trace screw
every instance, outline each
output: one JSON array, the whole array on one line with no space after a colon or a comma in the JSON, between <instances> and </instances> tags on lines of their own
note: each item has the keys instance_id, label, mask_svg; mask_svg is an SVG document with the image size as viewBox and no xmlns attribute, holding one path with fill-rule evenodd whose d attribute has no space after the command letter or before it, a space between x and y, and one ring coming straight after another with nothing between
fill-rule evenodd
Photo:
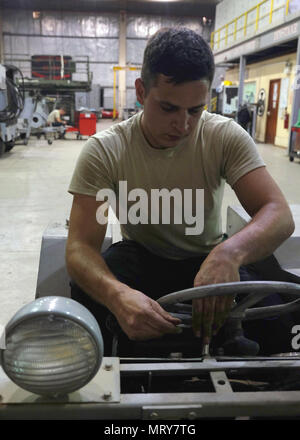
<instances>
[{"instance_id":1,"label":"screw","mask_svg":"<svg viewBox=\"0 0 300 440\"><path fill-rule=\"evenodd\" d=\"M150 418L153 419L158 419L158 413L154 412L153 411L150 415Z\"/></svg>"},{"instance_id":2,"label":"screw","mask_svg":"<svg viewBox=\"0 0 300 440\"><path fill-rule=\"evenodd\" d=\"M106 392L108 393L104 393L102 397L103 397L104 400L110 400L112 396L112 393L110 392Z\"/></svg>"}]
</instances>

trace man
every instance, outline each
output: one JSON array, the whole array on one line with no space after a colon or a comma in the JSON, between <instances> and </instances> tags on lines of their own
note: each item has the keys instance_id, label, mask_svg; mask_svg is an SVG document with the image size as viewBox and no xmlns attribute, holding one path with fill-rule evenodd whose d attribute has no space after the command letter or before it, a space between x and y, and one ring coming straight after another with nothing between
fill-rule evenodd
<instances>
[{"instance_id":1,"label":"man","mask_svg":"<svg viewBox=\"0 0 300 440\"><path fill-rule=\"evenodd\" d=\"M269 255L293 232L294 224L289 208L281 192L267 171L250 136L232 120L204 111L214 74L214 61L210 48L201 36L186 28L167 28L159 31L151 37L145 50L141 76L135 83L137 98L144 110L130 119L97 134L88 140L79 158L69 189L74 196L66 254L67 268L73 280L72 296L90 308L98 319L104 332L103 315L101 311L109 309L130 340L147 340L176 332L179 321L163 310L155 300L167 293L195 286L239 281L242 266L260 260ZM154 189L177 190L182 194L189 188L193 193L193 210L195 222L200 215L197 189L204 189L204 221L203 230L187 232L188 221L177 222L173 219L180 211L174 206L170 208L173 216L168 225L161 221L166 212L150 214L140 222L129 221L121 224L124 241L113 245L102 255L98 254L107 229L96 215L105 205L103 199L95 197L99 190L110 190L120 201L125 183L128 197L128 220L134 208L132 195L141 188L148 196ZM211 297L193 301L193 323L195 335L207 343L221 328L232 305L232 297ZM244 208L252 217L252 221L241 231L224 241L221 226L220 213L225 180L231 185ZM122 205L116 215L123 216L127 208ZM145 213L145 204L141 207L141 218ZM151 214L157 220L151 221Z\"/></svg>"},{"instance_id":2,"label":"man","mask_svg":"<svg viewBox=\"0 0 300 440\"><path fill-rule=\"evenodd\" d=\"M52 126L54 127L58 127L66 125L66 121L60 118L66 114L66 109L64 106L60 106L58 109L54 109L48 116L47 120L47 124ZM60 136L60 138L64 138L65 133L65 129Z\"/></svg>"}]
</instances>

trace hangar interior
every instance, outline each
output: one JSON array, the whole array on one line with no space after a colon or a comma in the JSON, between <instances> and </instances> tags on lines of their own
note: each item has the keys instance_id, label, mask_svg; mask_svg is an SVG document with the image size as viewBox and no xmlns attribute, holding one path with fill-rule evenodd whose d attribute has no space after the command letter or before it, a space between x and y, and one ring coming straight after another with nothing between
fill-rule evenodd
<instances>
[{"instance_id":1,"label":"hangar interior","mask_svg":"<svg viewBox=\"0 0 300 440\"><path fill-rule=\"evenodd\" d=\"M185 26L199 33L209 43L214 55L216 69L206 109L235 120L250 134L269 171L291 207L296 227L292 237L292 250L285 250L277 257L291 276L300 276L300 77L300 2L296 0L151 0L50 0L2 0L0 10L0 206L1 213L0 250L1 288L0 324L3 329L11 317L23 306L63 285L58 273L53 270L53 281L47 279L48 261L41 261L41 245L56 238L66 238L72 200L68 187L78 157L88 137L130 118L143 110L136 98L135 81L140 75L144 50L150 36L163 27ZM196 395L191 396L186 409L184 400L167 397L168 407L154 399L153 408L144 395L141 400L140 408L134 408L134 393L117 414L119 418L126 418L130 407L135 419L141 416L148 419L180 417L180 410L191 420L202 416ZM80 402L93 401L92 416L97 418L97 403L120 403L120 389L114 385L103 390L101 380L97 379L103 397L95 399L92 388L86 388ZM241 206L231 187L226 184L222 208L222 225L224 233L230 233L228 206ZM62 105L66 107L63 117L67 127L65 134L59 126L49 126L47 119L50 113ZM16 396L14 388L7 388L1 394L12 403L36 402L27 391ZM298 390L285 397L289 403L291 417L299 413L300 398ZM245 392L236 403L247 409L238 413L240 417L256 414ZM61 414L57 408L45 418L82 417L81 408L74 406L74 412ZM276 416L276 395L272 395L268 406L258 408L267 417ZM114 243L122 239L118 223L109 228L108 238ZM18 412L15 407L3 417L14 418L32 416L31 408ZM225 380L220 367L214 371L211 381L220 393L220 381ZM235 404L229 399L222 409L224 417L236 414ZM216 401L206 396L207 406L203 414L213 418ZM232 214L238 225L249 220L238 209ZM116 373L102 367L110 384L116 381ZM112 418L109 404L103 411L101 417ZM129 377L134 367L129 363L122 368ZM113 369L120 372L120 367L113 360ZM152 381L149 367L147 383ZM237 363L231 366L232 370L241 366ZM63 292L56 291L57 296L64 296ZM44 287L45 278L50 284ZM246 121L241 120L246 113Z\"/></svg>"}]
</instances>

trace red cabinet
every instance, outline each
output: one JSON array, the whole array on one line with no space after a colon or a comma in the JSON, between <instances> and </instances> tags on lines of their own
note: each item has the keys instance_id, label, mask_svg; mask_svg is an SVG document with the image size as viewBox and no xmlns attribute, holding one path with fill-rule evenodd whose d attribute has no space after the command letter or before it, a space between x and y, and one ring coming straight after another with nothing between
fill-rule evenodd
<instances>
[{"instance_id":1,"label":"red cabinet","mask_svg":"<svg viewBox=\"0 0 300 440\"><path fill-rule=\"evenodd\" d=\"M95 114L90 112L76 112L75 117L75 124L78 129L79 133L82 135L90 136L96 133L96 123L97 119Z\"/></svg>"}]
</instances>

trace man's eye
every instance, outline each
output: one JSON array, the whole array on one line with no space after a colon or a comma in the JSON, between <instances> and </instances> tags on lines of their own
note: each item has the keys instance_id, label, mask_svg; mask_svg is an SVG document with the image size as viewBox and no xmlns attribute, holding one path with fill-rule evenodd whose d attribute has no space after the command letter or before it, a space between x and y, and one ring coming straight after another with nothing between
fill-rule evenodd
<instances>
[{"instance_id":1,"label":"man's eye","mask_svg":"<svg viewBox=\"0 0 300 440\"><path fill-rule=\"evenodd\" d=\"M166 112L172 112L176 110L172 107L167 107L161 106L162 110Z\"/></svg>"},{"instance_id":2,"label":"man's eye","mask_svg":"<svg viewBox=\"0 0 300 440\"><path fill-rule=\"evenodd\" d=\"M200 108L196 109L191 109L189 110L189 114L193 115L197 115L202 109L203 108Z\"/></svg>"}]
</instances>

